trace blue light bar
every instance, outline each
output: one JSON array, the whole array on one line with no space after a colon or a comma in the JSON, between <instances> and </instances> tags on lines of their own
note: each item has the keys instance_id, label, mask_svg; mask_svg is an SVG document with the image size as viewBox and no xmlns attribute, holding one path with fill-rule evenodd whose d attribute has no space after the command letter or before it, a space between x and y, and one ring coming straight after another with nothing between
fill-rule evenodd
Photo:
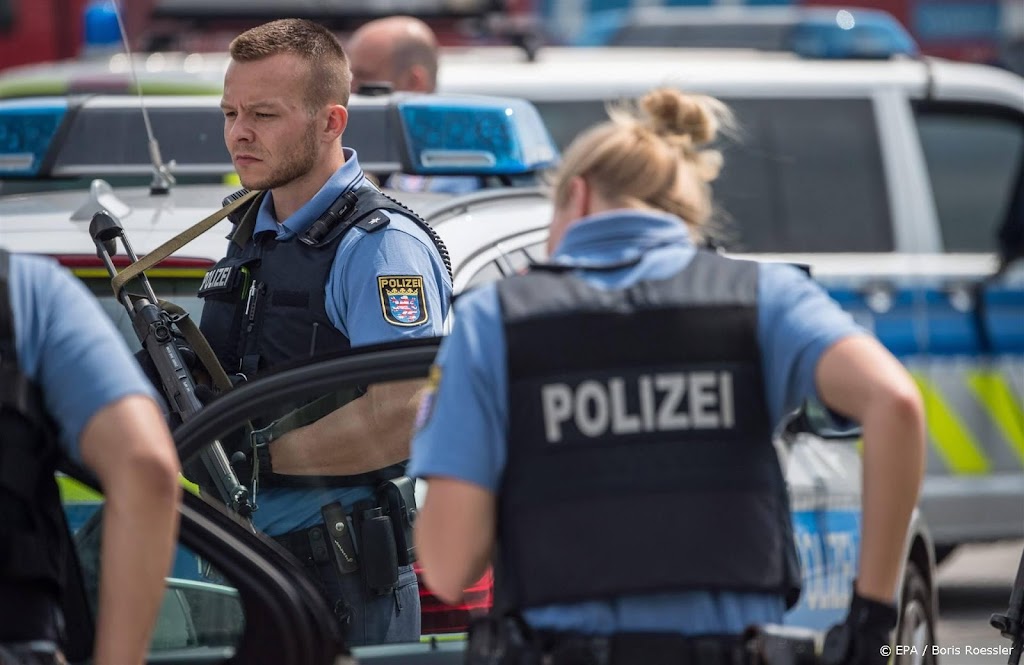
<instances>
[{"instance_id":1,"label":"blue light bar","mask_svg":"<svg viewBox=\"0 0 1024 665\"><path fill-rule=\"evenodd\" d=\"M416 174L429 175L511 175L529 173L554 165L558 158L558 152L536 109L524 100L492 97L452 96L417 96L402 100L397 105L408 152L409 171Z\"/></svg>"},{"instance_id":2,"label":"blue light bar","mask_svg":"<svg viewBox=\"0 0 1024 665\"><path fill-rule=\"evenodd\" d=\"M789 48L802 57L829 59L884 59L899 55L915 57L920 53L916 43L900 22L887 12L876 10L850 9L828 10L816 10L807 18L801 20L789 33Z\"/></svg>"},{"instance_id":3,"label":"blue light bar","mask_svg":"<svg viewBox=\"0 0 1024 665\"><path fill-rule=\"evenodd\" d=\"M66 101L62 99L48 98L11 101L0 105L0 177L11 176L32 176L37 174L48 151L53 138L61 124L67 109Z\"/></svg>"}]
</instances>

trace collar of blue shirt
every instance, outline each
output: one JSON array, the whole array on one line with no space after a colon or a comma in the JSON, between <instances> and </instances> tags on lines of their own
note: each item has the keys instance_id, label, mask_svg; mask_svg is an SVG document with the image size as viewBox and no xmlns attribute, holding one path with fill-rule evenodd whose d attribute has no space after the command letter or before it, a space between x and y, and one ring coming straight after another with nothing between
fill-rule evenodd
<instances>
[{"instance_id":1,"label":"collar of blue shirt","mask_svg":"<svg viewBox=\"0 0 1024 665\"><path fill-rule=\"evenodd\" d=\"M677 216L661 212L622 209L591 215L576 222L569 228L549 261L553 263L583 267L598 267L632 260L654 247L669 245L693 246L686 224Z\"/></svg>"},{"instance_id":2,"label":"collar of blue shirt","mask_svg":"<svg viewBox=\"0 0 1024 665\"><path fill-rule=\"evenodd\" d=\"M277 241L285 241L307 230L325 210L342 194L363 184L365 178L358 161L357 153L352 148L343 148L345 163L336 171L313 197L288 218L279 222L273 212L273 193L269 191L263 199L257 217L253 233L254 238L259 233L268 231L275 232Z\"/></svg>"}]
</instances>

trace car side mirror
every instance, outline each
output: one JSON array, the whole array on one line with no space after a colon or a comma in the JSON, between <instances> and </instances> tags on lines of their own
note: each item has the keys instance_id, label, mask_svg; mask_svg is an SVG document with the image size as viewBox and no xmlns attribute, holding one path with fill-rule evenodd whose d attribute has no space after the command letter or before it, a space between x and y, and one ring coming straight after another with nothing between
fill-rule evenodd
<instances>
[{"instance_id":1,"label":"car side mirror","mask_svg":"<svg viewBox=\"0 0 1024 665\"><path fill-rule=\"evenodd\" d=\"M843 422L832 415L821 405L816 402L807 402L791 416L785 428L786 432L790 434L807 433L828 440L847 440L852 441L861 437L862 433L860 426L852 422Z\"/></svg>"}]
</instances>

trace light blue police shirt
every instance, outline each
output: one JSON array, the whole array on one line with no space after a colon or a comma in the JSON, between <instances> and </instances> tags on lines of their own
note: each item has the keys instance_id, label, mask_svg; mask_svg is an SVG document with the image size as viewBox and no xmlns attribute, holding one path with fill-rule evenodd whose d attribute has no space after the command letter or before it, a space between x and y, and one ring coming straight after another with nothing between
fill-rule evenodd
<instances>
[{"instance_id":1,"label":"light blue police shirt","mask_svg":"<svg viewBox=\"0 0 1024 665\"><path fill-rule=\"evenodd\" d=\"M339 244L325 287L325 305L329 319L349 340L353 347L412 338L442 335L452 291L451 282L440 256L426 232L409 217L388 211L380 213L391 221L384 229L370 233L358 227L350 229ZM320 507L338 500L346 507L371 495L373 488L259 488L256 498L258 509L253 515L255 525L270 535L279 535L322 522ZM272 192L265 196L258 211L254 232L273 231L278 242L294 241L343 193L357 188L374 186L363 175L355 150L344 148L345 162L310 200L286 219L279 222L273 213ZM422 275L426 302L427 320L419 326L400 326L389 323L384 316L376 277L389 275L404 276Z\"/></svg>"},{"instance_id":2,"label":"light blue police shirt","mask_svg":"<svg viewBox=\"0 0 1024 665\"><path fill-rule=\"evenodd\" d=\"M490 283L464 295L457 303L452 333L441 345L437 361L442 375L435 394L421 410L420 427L413 440L410 474L419 477L451 477L470 482L497 494L506 461L508 418L506 348L496 287ZM836 303L798 268L786 265L761 264L759 284L758 330L769 409L775 423L810 397L816 398L814 372L821 354L837 340L862 331ZM686 634L736 634L749 625L781 621L785 610L783 597L771 594L688 592L625 597L612 601L546 607L525 611L526 618L536 627L604 634L620 631L676 631ZM600 266L641 257L637 265L613 271L576 271L593 286L620 289L643 279L664 279L682 270L696 252L682 221L668 214L616 211L593 216L570 227L551 261L582 266Z\"/></svg>"},{"instance_id":3,"label":"light blue police shirt","mask_svg":"<svg viewBox=\"0 0 1024 665\"><path fill-rule=\"evenodd\" d=\"M11 254L9 268L9 284L16 352L22 372L40 387L44 395L46 408L58 425L61 444L74 460L81 462L79 440L83 430L94 415L105 407L129 395L154 396L154 390L107 315L81 282L53 260L46 257Z\"/></svg>"}]
</instances>

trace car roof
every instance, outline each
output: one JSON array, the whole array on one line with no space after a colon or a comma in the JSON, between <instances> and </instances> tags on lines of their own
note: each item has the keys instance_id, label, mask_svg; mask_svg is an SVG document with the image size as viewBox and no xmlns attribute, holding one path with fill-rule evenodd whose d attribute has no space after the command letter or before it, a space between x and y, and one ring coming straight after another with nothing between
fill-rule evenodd
<instances>
[{"instance_id":1,"label":"car roof","mask_svg":"<svg viewBox=\"0 0 1024 665\"><path fill-rule=\"evenodd\" d=\"M89 210L90 193L78 189L52 192L0 196L0 235L4 247L10 251L56 255L73 254L93 254L95 250L88 230L92 214ZM113 192L119 202L131 210L118 216L136 253L145 254L219 209L224 198L238 190L238 186L220 185L177 185L167 194L150 194L149 188L137 187L116 188ZM226 237L232 230L231 222L224 220L174 255L183 257L200 258L215 261L223 257L226 246ZM451 197L447 195L422 192L388 192L415 210L429 210L442 204ZM87 211L78 219L72 219L72 215L81 208ZM107 208L118 208L107 199Z\"/></svg>"},{"instance_id":2,"label":"car roof","mask_svg":"<svg viewBox=\"0 0 1024 665\"><path fill-rule=\"evenodd\" d=\"M787 53L769 53L747 49L607 48L555 47L540 49L532 62L521 51L511 48L480 48L448 49L443 52L439 72L439 91L452 92L498 93L522 96L534 102L638 97L655 86L664 85L725 97L818 97L867 96L876 91L889 88L903 89L911 98L949 99L1006 105L1024 111L1024 78L994 67L935 59L849 60L809 60Z\"/></svg>"}]
</instances>

